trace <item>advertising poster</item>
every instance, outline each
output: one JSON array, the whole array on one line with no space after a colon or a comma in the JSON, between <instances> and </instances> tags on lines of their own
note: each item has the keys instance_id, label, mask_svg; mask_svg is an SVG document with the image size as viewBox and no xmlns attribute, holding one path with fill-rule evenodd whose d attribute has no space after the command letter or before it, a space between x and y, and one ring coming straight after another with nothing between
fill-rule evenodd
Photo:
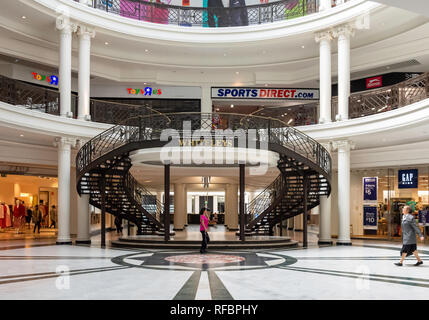
<instances>
[{"instance_id":1,"label":"advertising poster","mask_svg":"<svg viewBox=\"0 0 429 320\"><path fill-rule=\"evenodd\" d=\"M364 177L363 180L363 193L364 195L363 200L366 201L377 201L377 194L378 178L376 177Z\"/></svg>"},{"instance_id":2,"label":"advertising poster","mask_svg":"<svg viewBox=\"0 0 429 320\"><path fill-rule=\"evenodd\" d=\"M419 210L418 213L418 217L419 225L422 226L429 226L429 210Z\"/></svg>"},{"instance_id":3,"label":"advertising poster","mask_svg":"<svg viewBox=\"0 0 429 320\"><path fill-rule=\"evenodd\" d=\"M398 188L401 189L405 189L418 188L418 169L408 169L406 170L398 170Z\"/></svg>"},{"instance_id":4,"label":"advertising poster","mask_svg":"<svg viewBox=\"0 0 429 320\"><path fill-rule=\"evenodd\" d=\"M363 209L363 228L367 230L377 230L377 207L375 206L364 206Z\"/></svg>"}]
</instances>

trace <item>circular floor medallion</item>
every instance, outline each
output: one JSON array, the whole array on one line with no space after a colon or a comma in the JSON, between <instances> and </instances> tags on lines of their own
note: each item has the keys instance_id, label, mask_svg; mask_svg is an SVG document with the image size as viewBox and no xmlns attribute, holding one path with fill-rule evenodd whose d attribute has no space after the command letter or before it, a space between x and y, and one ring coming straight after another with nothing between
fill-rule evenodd
<instances>
[{"instance_id":1,"label":"circular floor medallion","mask_svg":"<svg viewBox=\"0 0 429 320\"><path fill-rule=\"evenodd\" d=\"M165 260L170 262L183 264L212 265L220 264L221 265L232 263L238 263L246 260L246 258L241 256L232 255L212 254L193 254L189 255L179 255L166 257Z\"/></svg>"}]
</instances>

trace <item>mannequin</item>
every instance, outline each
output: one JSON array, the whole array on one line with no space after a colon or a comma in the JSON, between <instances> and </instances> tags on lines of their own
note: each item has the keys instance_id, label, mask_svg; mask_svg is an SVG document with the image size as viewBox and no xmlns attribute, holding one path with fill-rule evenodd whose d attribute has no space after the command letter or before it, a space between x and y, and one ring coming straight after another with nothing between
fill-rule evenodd
<instances>
[{"instance_id":1,"label":"mannequin","mask_svg":"<svg viewBox=\"0 0 429 320\"><path fill-rule=\"evenodd\" d=\"M0 230L4 229L6 226L5 212L4 207L4 203L0 203Z\"/></svg>"}]
</instances>

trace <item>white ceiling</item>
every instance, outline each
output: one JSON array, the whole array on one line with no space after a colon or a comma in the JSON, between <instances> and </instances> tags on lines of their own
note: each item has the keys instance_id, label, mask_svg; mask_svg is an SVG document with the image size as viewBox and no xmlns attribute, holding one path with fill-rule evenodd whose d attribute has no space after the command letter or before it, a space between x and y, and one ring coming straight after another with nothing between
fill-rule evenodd
<instances>
[{"instance_id":1,"label":"white ceiling","mask_svg":"<svg viewBox=\"0 0 429 320\"><path fill-rule=\"evenodd\" d=\"M159 84L182 85L199 85L204 82L219 85L289 85L318 87L317 81L319 68L318 45L315 41L313 32L302 33L289 36L243 43L204 43L199 44L162 42L128 38L107 30L97 30L97 34L92 43L92 72L101 83L103 79L127 82L155 82ZM429 19L420 15L392 7L385 7L372 11L370 17L370 29L357 31L351 42L352 52L351 66L352 72L365 71L370 75L374 68L414 58L421 62L421 66L413 67L405 71L429 71L429 41L426 35L429 33ZM3 9L0 15L0 53L48 65L54 68L58 66L58 33L55 29L55 18L17 1L9 1L3 4ZM78 42L75 36L73 68L77 71L77 58ZM336 76L336 45L334 40L333 45L333 76ZM21 19L24 14L27 19Z\"/></svg>"}]
</instances>

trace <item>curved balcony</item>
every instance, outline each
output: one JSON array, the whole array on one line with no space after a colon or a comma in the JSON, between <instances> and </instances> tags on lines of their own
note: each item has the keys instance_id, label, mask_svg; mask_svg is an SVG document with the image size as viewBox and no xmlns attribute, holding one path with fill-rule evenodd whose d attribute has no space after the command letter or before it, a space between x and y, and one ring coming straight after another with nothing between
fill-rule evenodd
<instances>
[{"instance_id":1,"label":"curved balcony","mask_svg":"<svg viewBox=\"0 0 429 320\"><path fill-rule=\"evenodd\" d=\"M230 1L230 7L200 7L180 6L142 0L93 0L91 6L94 8L132 19L154 23L169 25L175 25L187 27L208 27L212 28L221 27L232 27L263 24L287 20L312 14L319 11L319 0L286 0L245 6L241 5L246 1ZM350 0L336 0L334 6L337 3L343 3ZM72 0L78 2L80 0Z\"/></svg>"},{"instance_id":2,"label":"curved balcony","mask_svg":"<svg viewBox=\"0 0 429 320\"><path fill-rule=\"evenodd\" d=\"M349 115L350 119L388 112L411 104L429 98L429 73L424 73L416 77L394 85L372 90L353 93L349 99ZM20 81L0 76L0 101L13 105L54 115L60 115L59 93L57 90L45 88ZM92 121L111 124L118 124L132 116L139 116L157 113L159 112L143 104L127 104L102 100L91 99L91 117ZM318 123L318 114L319 102L285 107L262 107L251 114L278 119L285 122L291 126L304 126ZM337 97L332 97L332 117L334 122L337 112ZM77 110L77 95L72 94L72 110Z\"/></svg>"}]
</instances>

